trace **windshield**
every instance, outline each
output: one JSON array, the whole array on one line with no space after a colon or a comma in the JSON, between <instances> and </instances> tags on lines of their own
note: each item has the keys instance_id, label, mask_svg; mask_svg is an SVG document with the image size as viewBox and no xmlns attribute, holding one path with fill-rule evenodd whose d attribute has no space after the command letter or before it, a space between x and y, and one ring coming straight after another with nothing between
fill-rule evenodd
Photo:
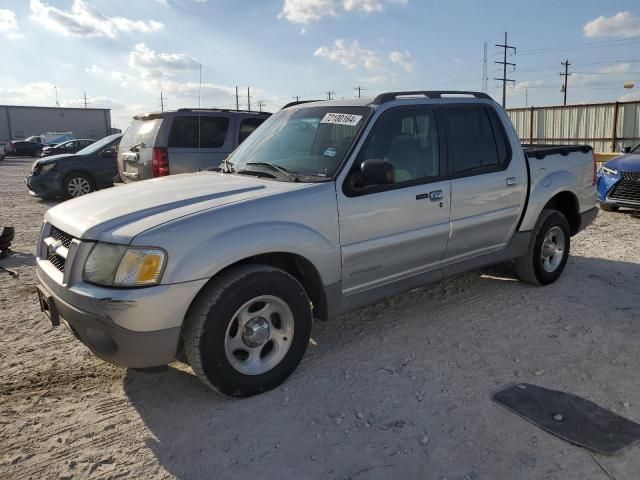
<instances>
[{"instance_id":1,"label":"windshield","mask_svg":"<svg viewBox=\"0 0 640 480\"><path fill-rule=\"evenodd\" d=\"M121 134L115 134L103 138L93 143L81 150L77 152L78 155L87 154L91 154L101 149L106 146L110 143L117 138L121 136Z\"/></svg>"},{"instance_id":2,"label":"windshield","mask_svg":"<svg viewBox=\"0 0 640 480\"><path fill-rule=\"evenodd\" d=\"M282 110L265 121L228 159L228 165L235 173L252 172L264 173L268 177L287 178L291 180L312 181L323 180L333 177L351 148L371 113L371 109L366 107L307 107Z\"/></svg>"}]
</instances>

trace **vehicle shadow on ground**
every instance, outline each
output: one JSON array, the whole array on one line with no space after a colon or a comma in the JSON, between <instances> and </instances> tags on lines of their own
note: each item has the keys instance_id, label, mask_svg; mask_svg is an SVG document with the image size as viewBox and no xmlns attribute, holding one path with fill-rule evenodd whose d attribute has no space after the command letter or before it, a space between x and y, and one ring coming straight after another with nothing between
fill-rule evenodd
<instances>
[{"instance_id":1,"label":"vehicle shadow on ground","mask_svg":"<svg viewBox=\"0 0 640 480\"><path fill-rule=\"evenodd\" d=\"M358 473L353 464L376 461L375 455L383 453L375 437L383 435L376 429L367 430L369 437L362 436L362 451L353 453L332 471L317 471L310 468L309 452L340 448L339 442L332 443L311 433L318 423L328 422L333 429L333 420L319 414L334 405L336 394L356 403L377 402L381 378L358 378L357 388L341 377L346 365L337 365L332 356L358 343L365 344L381 334L399 337L416 325L415 313L436 304L440 305L440 318L455 313L456 305L444 293L451 285L462 290L464 296L489 298L499 309L502 299L490 297L506 290L518 298L536 295L537 288L517 281L512 263L504 263L427 286L327 322L319 322L314 327L313 337L317 342L293 376L276 390L246 399L229 398L208 391L185 365L174 363L165 371L150 373L128 370L124 380L124 391L150 431L147 444L163 467L180 480L199 478L227 478L261 472L267 478L295 476L299 478L354 478ZM571 257L564 275L552 286L554 294L569 298L576 297L575 282L584 282L595 293L576 299L587 307L597 308L609 299L606 291L597 291L601 282L633 289L640 279L640 264L585 257ZM473 366L465 373L480 378L488 399L499 381L500 371L488 373L480 367ZM441 360L444 366L455 360L472 340L465 328L453 329L452 342L463 346L459 353L451 351ZM408 351L424 349L424 337L403 338L407 349L396 350L399 364ZM487 327L501 333L514 328L513 319L506 316ZM385 470L362 478L383 478L407 471L411 467L398 465L399 470ZM449 408L443 403L412 413L428 421L432 411ZM485 412L478 416L477 406L469 404L460 414L481 421ZM603 375L610 366L591 361L588 368ZM406 398L392 408L411 410L410 386ZM292 454L291 443L300 438L302 454ZM449 465L452 459L444 456L428 460ZM280 449L277 442L289 443L289 450ZM434 325L423 328L441 328L437 318L433 318ZM482 355L490 359L493 353L488 347ZM558 358L566 353L559 347ZM507 422L521 421L509 416ZM392 352L386 352L386 357L396 357ZM511 472L505 472L505 478L511 478ZM626 304L619 310L628 310ZM451 385L452 394L457 386Z\"/></svg>"}]
</instances>

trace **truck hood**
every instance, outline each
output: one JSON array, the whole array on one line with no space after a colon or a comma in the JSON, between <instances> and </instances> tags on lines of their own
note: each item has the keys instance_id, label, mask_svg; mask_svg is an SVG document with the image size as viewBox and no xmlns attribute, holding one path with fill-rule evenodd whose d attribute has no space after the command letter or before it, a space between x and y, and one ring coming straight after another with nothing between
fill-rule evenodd
<instances>
[{"instance_id":1,"label":"truck hood","mask_svg":"<svg viewBox=\"0 0 640 480\"><path fill-rule=\"evenodd\" d=\"M615 169L621 172L640 172L640 153L630 153L615 158L605 163L607 167Z\"/></svg>"},{"instance_id":2,"label":"truck hood","mask_svg":"<svg viewBox=\"0 0 640 480\"><path fill-rule=\"evenodd\" d=\"M116 243L130 243L134 237L148 229L185 216L262 196L276 195L293 189L308 188L311 184L278 181L245 176L210 172L202 172L191 174L183 174L117 186L64 202L48 210L44 219L76 238L87 240L98 240Z\"/></svg>"}]
</instances>

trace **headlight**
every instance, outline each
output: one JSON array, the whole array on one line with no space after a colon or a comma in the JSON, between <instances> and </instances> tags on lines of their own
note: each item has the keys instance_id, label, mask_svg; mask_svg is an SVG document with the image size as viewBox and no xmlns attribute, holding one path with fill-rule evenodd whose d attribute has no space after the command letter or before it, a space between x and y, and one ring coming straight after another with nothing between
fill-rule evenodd
<instances>
[{"instance_id":1,"label":"headlight","mask_svg":"<svg viewBox=\"0 0 640 480\"><path fill-rule=\"evenodd\" d=\"M607 167L603 165L602 168L602 172L607 175L610 175L615 176L618 174L618 170Z\"/></svg>"},{"instance_id":2,"label":"headlight","mask_svg":"<svg viewBox=\"0 0 640 480\"><path fill-rule=\"evenodd\" d=\"M154 285L160 282L166 260L166 252L160 248L150 247L129 247L118 245L102 243L97 243L93 248L84 266L84 279L89 282L109 286L120 286L124 287Z\"/></svg>"},{"instance_id":3,"label":"headlight","mask_svg":"<svg viewBox=\"0 0 640 480\"><path fill-rule=\"evenodd\" d=\"M41 169L41 174L46 173L54 168L57 165L54 163L47 163L49 164L44 164Z\"/></svg>"}]
</instances>

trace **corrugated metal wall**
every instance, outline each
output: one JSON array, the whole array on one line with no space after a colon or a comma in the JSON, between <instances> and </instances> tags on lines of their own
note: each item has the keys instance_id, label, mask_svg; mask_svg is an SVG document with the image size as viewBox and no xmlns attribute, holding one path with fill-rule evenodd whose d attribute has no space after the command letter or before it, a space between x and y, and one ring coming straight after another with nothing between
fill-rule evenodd
<instances>
[{"instance_id":1,"label":"corrugated metal wall","mask_svg":"<svg viewBox=\"0 0 640 480\"><path fill-rule=\"evenodd\" d=\"M619 151L622 146L634 146L640 144L640 101L625 102L525 108L511 109L507 110L512 121L523 143L556 144L587 144L593 146L595 152L606 152Z\"/></svg>"}]
</instances>

